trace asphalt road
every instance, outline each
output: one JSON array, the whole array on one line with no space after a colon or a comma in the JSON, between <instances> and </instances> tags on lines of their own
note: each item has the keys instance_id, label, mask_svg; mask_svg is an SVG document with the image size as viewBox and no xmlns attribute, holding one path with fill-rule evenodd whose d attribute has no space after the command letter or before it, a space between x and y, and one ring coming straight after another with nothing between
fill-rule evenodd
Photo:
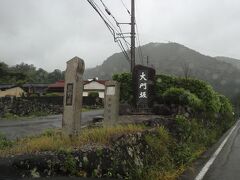
<instances>
[{"instance_id":1,"label":"asphalt road","mask_svg":"<svg viewBox=\"0 0 240 180\"><path fill-rule=\"evenodd\" d=\"M235 129L229 137L225 144L217 156L213 163L207 171L207 172L203 178L203 180L240 180L240 122L238 122ZM214 158L214 156L211 157Z\"/></svg>"},{"instance_id":2,"label":"asphalt road","mask_svg":"<svg viewBox=\"0 0 240 180\"><path fill-rule=\"evenodd\" d=\"M41 133L47 129L56 128L61 128L62 126L62 115L54 115L52 116L40 117L29 119L23 120L25 119L17 120L0 120L0 133L4 134L9 139L14 139L33 135L37 135ZM103 115L103 110L97 110L95 111L83 112L82 115L82 125L85 126L89 122L96 116Z\"/></svg>"}]
</instances>

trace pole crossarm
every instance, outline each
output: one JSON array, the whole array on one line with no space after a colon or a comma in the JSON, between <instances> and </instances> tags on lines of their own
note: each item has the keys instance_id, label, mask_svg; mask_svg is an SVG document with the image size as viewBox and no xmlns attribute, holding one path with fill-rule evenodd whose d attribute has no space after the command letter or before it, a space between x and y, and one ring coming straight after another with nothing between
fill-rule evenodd
<instances>
[{"instance_id":1,"label":"pole crossarm","mask_svg":"<svg viewBox=\"0 0 240 180\"><path fill-rule=\"evenodd\" d=\"M98 14L103 21L105 25L106 25L113 37L115 42L118 44L128 62L130 63L131 71L132 72L135 65L135 43L136 35L135 28L136 24L135 17L135 0L131 0L131 14L124 2L121 0L124 6L128 13L131 17L131 23L121 23L117 21L110 10L103 1L104 0L100 0L100 4L102 4L102 10L94 0L87 0L88 2ZM123 32L121 26L122 25L131 25L131 32ZM108 17L106 16L110 16L112 18L112 22ZM125 39L130 38L130 43ZM129 55L130 52L130 57Z\"/></svg>"}]
</instances>

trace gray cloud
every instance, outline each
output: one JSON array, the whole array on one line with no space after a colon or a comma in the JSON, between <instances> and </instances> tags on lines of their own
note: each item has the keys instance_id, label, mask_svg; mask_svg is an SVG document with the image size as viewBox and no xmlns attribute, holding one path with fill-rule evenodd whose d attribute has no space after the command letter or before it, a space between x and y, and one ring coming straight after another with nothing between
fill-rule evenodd
<instances>
[{"instance_id":1,"label":"gray cloud","mask_svg":"<svg viewBox=\"0 0 240 180\"><path fill-rule=\"evenodd\" d=\"M22 62L33 63L38 67L42 67L50 71L56 68L65 69L65 62L76 55L84 59L87 67L92 67L99 64L109 56L115 52L120 51L118 47L113 41L113 39L103 23L95 12L85 0L43 0L39 1L27 0L0 0L0 59L11 65ZM184 44L189 47L211 56L221 55L233 57L240 59L240 50L239 39L240 25L239 21L240 17L240 1L236 0L167 0L137 0L137 18L142 44L150 42L159 42L172 41ZM119 21L124 22L129 21L128 15L121 4L120 0L104 0ZM123 0L128 6L131 0ZM123 29L128 31L127 27ZM99 0L94 1L99 2Z\"/></svg>"}]
</instances>

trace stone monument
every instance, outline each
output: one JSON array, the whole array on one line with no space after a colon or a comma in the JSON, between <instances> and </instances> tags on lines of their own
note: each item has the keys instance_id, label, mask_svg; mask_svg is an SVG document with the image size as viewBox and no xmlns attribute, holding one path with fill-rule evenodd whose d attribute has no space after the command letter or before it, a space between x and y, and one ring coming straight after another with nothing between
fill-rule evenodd
<instances>
[{"instance_id":1,"label":"stone monument","mask_svg":"<svg viewBox=\"0 0 240 180\"><path fill-rule=\"evenodd\" d=\"M70 60L67 62L67 66L65 74L65 78L64 97L64 108L62 125L63 129L63 132L68 135L76 135L80 132L81 126L81 117L82 101L83 87L84 89L83 79L84 67L85 69L84 61L78 57L74 57L74 58Z\"/></svg>"},{"instance_id":2,"label":"stone monument","mask_svg":"<svg viewBox=\"0 0 240 180\"><path fill-rule=\"evenodd\" d=\"M148 67L140 65L136 65L134 68L133 75L134 95L134 104L138 113L148 114L150 112L153 105L154 97L155 93L154 89L155 75L155 69Z\"/></svg>"},{"instance_id":3,"label":"stone monument","mask_svg":"<svg viewBox=\"0 0 240 180\"><path fill-rule=\"evenodd\" d=\"M105 85L105 89L104 106L104 124L103 122L104 127L109 127L113 126L117 123L119 115L119 108L120 90L120 85L118 82L114 81L107 81Z\"/></svg>"}]
</instances>

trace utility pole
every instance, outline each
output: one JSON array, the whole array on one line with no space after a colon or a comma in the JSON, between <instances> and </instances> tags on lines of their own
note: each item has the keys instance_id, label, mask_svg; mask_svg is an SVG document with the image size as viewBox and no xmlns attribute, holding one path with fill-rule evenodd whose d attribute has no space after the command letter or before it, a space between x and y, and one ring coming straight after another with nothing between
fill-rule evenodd
<instances>
[{"instance_id":1,"label":"utility pole","mask_svg":"<svg viewBox=\"0 0 240 180\"><path fill-rule=\"evenodd\" d=\"M135 66L135 35L136 37L135 30L135 22L136 24L135 17L135 0L131 0L131 71L132 73Z\"/></svg>"}]
</instances>

